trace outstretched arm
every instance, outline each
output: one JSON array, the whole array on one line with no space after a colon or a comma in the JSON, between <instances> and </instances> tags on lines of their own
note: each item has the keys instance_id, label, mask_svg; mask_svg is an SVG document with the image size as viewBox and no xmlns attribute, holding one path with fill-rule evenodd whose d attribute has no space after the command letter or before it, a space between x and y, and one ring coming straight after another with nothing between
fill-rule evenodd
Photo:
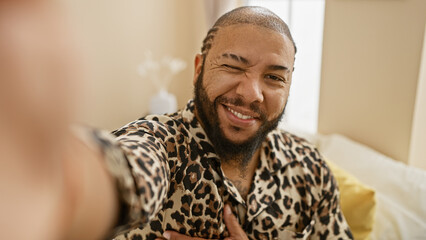
<instances>
[{"instance_id":1,"label":"outstretched arm","mask_svg":"<svg viewBox=\"0 0 426 240\"><path fill-rule=\"evenodd\" d=\"M128 135L120 137L120 143L112 137L97 131L86 131L88 136L81 138L70 130L70 124L74 122L75 102L78 92L74 91L79 80L81 56L77 52L60 10L57 1L41 0L28 1L2 0L0 4L0 157L0 239L47 239L104 239L116 225L125 224L129 225L146 223L158 211L167 192L168 180L170 174L164 147L159 139L155 137L148 131L128 129Z\"/></svg>"},{"instance_id":2,"label":"outstretched arm","mask_svg":"<svg viewBox=\"0 0 426 240\"><path fill-rule=\"evenodd\" d=\"M61 17L54 5L53 1L0 1L0 161L0 239L48 239L102 239L113 225L117 216L118 202L114 183L106 169L101 151L95 148L89 148L69 131L69 125L73 120L71 86L77 81L74 75L79 70L75 68L74 50Z\"/></svg>"}]
</instances>

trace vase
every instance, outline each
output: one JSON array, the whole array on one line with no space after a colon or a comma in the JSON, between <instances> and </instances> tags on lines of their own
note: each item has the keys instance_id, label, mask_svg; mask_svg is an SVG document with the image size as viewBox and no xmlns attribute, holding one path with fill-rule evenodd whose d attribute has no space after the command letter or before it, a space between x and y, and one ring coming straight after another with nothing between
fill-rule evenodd
<instances>
[{"instance_id":1,"label":"vase","mask_svg":"<svg viewBox=\"0 0 426 240\"><path fill-rule=\"evenodd\" d=\"M161 89L157 94L151 97L150 101L149 110L150 114L159 114L172 113L177 111L177 101L175 96L171 93L164 89Z\"/></svg>"}]
</instances>

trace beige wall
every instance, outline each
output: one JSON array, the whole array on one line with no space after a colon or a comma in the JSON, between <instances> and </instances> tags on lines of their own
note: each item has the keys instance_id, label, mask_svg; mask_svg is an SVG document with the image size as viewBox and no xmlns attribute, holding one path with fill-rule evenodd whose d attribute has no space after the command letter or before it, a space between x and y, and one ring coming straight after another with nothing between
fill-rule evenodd
<instances>
[{"instance_id":1,"label":"beige wall","mask_svg":"<svg viewBox=\"0 0 426 240\"><path fill-rule=\"evenodd\" d=\"M147 113L148 109L148 100L155 92L155 86L147 79L142 79L137 73L137 66L144 59L144 55L147 50L151 51L154 58L161 59L165 54L184 59L188 64L187 68L174 79L169 90L177 96L179 107L183 107L192 95L192 76L194 56L199 50L203 36L206 32L203 2L196 0L175 1L171 0L128 0L124 1L104 0L63 0L70 12L71 23L75 25L82 39L84 51L89 63L90 74L86 83L86 93L81 95L81 121L97 127L111 130L119 127Z\"/></svg>"},{"instance_id":2,"label":"beige wall","mask_svg":"<svg viewBox=\"0 0 426 240\"><path fill-rule=\"evenodd\" d=\"M414 107L426 16L426 0L326 0L324 32L322 73L319 114L319 123L318 128L320 133L340 133L365 144L389 156L406 163L408 159Z\"/></svg>"}]
</instances>

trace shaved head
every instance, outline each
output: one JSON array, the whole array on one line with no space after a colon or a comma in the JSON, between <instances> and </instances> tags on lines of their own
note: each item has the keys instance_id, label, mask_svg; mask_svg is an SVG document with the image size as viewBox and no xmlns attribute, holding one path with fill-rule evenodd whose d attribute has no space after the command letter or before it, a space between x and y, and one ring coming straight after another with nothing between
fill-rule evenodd
<instances>
[{"instance_id":1,"label":"shaved head","mask_svg":"<svg viewBox=\"0 0 426 240\"><path fill-rule=\"evenodd\" d=\"M256 6L247 6L243 7L237 8L223 15L217 20L213 26L209 31L206 37L203 42L203 45L201 51L204 57L205 57L212 46L215 34L219 31L221 27L239 24L249 24L266 28L277 32L289 38L293 45L296 53L296 47L294 41L292 37L289 29L287 25L281 18L271 11L265 8Z\"/></svg>"}]
</instances>

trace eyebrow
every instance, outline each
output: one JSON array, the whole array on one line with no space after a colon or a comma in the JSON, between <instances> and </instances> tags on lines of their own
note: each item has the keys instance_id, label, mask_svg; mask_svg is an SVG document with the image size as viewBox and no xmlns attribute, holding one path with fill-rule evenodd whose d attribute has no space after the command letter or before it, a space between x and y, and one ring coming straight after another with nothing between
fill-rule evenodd
<instances>
[{"instance_id":1,"label":"eyebrow","mask_svg":"<svg viewBox=\"0 0 426 240\"><path fill-rule=\"evenodd\" d=\"M222 57L229 58L230 58L234 60L242 63L246 65L249 65L249 60L243 57L235 55L236 54L230 53L226 53L222 54Z\"/></svg>"},{"instance_id":2,"label":"eyebrow","mask_svg":"<svg viewBox=\"0 0 426 240\"><path fill-rule=\"evenodd\" d=\"M229 53L225 53L221 55L223 56L221 57L230 58L236 61L241 62L246 65L248 65L250 64L249 60L241 56L235 55L237 54ZM289 68L285 66L279 65L271 65L267 67L269 68L267 69L272 70L278 70L287 71Z\"/></svg>"},{"instance_id":3,"label":"eyebrow","mask_svg":"<svg viewBox=\"0 0 426 240\"><path fill-rule=\"evenodd\" d=\"M287 71L288 69L288 67L279 65L271 65L267 67L269 68L267 69L272 70L280 70Z\"/></svg>"}]
</instances>

